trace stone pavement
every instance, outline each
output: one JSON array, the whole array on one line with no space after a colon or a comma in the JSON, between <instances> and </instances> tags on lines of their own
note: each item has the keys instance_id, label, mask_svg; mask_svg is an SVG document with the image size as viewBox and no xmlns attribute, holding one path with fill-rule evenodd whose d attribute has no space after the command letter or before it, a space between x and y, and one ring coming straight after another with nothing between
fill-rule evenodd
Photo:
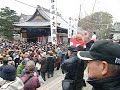
<instances>
[{"instance_id":1,"label":"stone pavement","mask_svg":"<svg viewBox=\"0 0 120 90\"><path fill-rule=\"evenodd\" d=\"M62 80L63 80L65 75L61 73L61 70L57 70L59 71L55 71L54 77L47 79L48 80L44 83L46 84L44 84L39 88L36 90L62 90ZM87 86L82 89L84 90L91 90L91 87L87 82ZM87 79L87 73L85 69L85 77L83 78Z\"/></svg>"}]
</instances>

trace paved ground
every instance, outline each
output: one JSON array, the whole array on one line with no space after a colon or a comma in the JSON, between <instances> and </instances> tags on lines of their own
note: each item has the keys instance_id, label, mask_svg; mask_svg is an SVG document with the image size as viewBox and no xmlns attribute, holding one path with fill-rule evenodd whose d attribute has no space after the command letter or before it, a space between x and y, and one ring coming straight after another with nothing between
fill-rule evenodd
<instances>
[{"instance_id":1,"label":"paved ground","mask_svg":"<svg viewBox=\"0 0 120 90\"><path fill-rule=\"evenodd\" d=\"M46 84L44 84L39 88L36 90L62 90L62 86L60 85L62 85L62 81L64 78L64 76L61 72L61 70L57 70L59 71L55 71L54 77L48 79L47 77L47 81L44 83ZM87 86L82 89L84 90L91 90L91 87L88 83ZM85 69L85 77L83 78L87 79L87 74Z\"/></svg>"}]
</instances>

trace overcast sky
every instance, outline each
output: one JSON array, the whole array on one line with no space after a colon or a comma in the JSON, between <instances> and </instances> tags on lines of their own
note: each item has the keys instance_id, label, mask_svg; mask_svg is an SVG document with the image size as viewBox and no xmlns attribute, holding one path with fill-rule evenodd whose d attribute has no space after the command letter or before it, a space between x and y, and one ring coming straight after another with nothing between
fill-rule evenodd
<instances>
[{"instance_id":1,"label":"overcast sky","mask_svg":"<svg viewBox=\"0 0 120 90\"><path fill-rule=\"evenodd\" d=\"M58 12L59 12L64 16L65 16L64 18L70 17L77 18L79 14L80 8L80 3L81 5L81 16L84 17L87 15L89 15L93 12L93 8L95 0L57 0L57 8ZM113 15L114 18L113 19L115 23L117 21L120 22L120 11L119 13L120 7L120 0L96 0L95 9L94 7L94 12L100 11L104 11L109 13ZM5 6L9 7L17 12L19 16L22 12L24 14L31 15L35 12L35 8L30 7L23 4L19 3L14 0L0 0L0 8L4 8ZM42 6L49 9L50 5L50 0L18 0L20 1L36 7L38 5Z\"/></svg>"}]
</instances>

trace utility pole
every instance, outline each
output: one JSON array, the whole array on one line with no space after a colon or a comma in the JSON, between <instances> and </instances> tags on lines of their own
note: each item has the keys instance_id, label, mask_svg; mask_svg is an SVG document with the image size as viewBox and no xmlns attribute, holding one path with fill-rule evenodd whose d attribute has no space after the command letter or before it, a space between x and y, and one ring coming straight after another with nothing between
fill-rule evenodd
<instances>
[{"instance_id":1,"label":"utility pole","mask_svg":"<svg viewBox=\"0 0 120 90\"><path fill-rule=\"evenodd\" d=\"M82 15L81 14L81 3L80 6L79 17L78 17L80 21Z\"/></svg>"},{"instance_id":2,"label":"utility pole","mask_svg":"<svg viewBox=\"0 0 120 90\"><path fill-rule=\"evenodd\" d=\"M81 3L80 5L79 13L78 17L77 28L77 33L79 33L80 29L80 25L81 15L82 17L81 12Z\"/></svg>"},{"instance_id":3,"label":"utility pole","mask_svg":"<svg viewBox=\"0 0 120 90\"><path fill-rule=\"evenodd\" d=\"M93 7L92 13L93 15L94 11L96 3L97 0L95 0Z\"/></svg>"},{"instance_id":4,"label":"utility pole","mask_svg":"<svg viewBox=\"0 0 120 90\"><path fill-rule=\"evenodd\" d=\"M80 3L80 8L78 18L78 27L80 27L80 23L81 17L81 5Z\"/></svg>"},{"instance_id":5,"label":"utility pole","mask_svg":"<svg viewBox=\"0 0 120 90\"><path fill-rule=\"evenodd\" d=\"M93 7L92 14L92 23L93 21L94 16L93 18L93 16L96 3L97 0L95 0ZM93 24L92 27L93 29Z\"/></svg>"},{"instance_id":6,"label":"utility pole","mask_svg":"<svg viewBox=\"0 0 120 90\"><path fill-rule=\"evenodd\" d=\"M84 2L80 3L80 6L78 18L78 27L80 27L80 22L82 15L82 13L81 8L83 4L85 1L85 0L82 1Z\"/></svg>"}]
</instances>

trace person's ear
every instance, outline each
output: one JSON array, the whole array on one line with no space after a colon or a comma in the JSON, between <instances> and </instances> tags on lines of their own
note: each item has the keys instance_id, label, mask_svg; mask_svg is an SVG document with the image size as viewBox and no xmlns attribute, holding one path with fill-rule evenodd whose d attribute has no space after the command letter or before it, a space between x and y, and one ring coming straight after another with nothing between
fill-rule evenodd
<instances>
[{"instance_id":1,"label":"person's ear","mask_svg":"<svg viewBox=\"0 0 120 90\"><path fill-rule=\"evenodd\" d=\"M108 73L109 69L108 65L109 66L107 62L106 61L102 61L101 65L102 63L101 68L101 72L102 76L106 76Z\"/></svg>"}]
</instances>

